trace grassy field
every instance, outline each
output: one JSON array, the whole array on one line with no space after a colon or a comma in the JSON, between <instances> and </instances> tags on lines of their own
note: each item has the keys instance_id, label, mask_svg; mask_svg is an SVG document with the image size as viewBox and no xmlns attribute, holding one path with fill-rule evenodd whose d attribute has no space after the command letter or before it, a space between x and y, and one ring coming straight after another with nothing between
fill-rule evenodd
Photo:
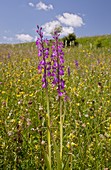
<instances>
[{"instance_id":1,"label":"grassy field","mask_svg":"<svg viewBox=\"0 0 111 170\"><path fill-rule=\"evenodd\" d=\"M108 36L79 38L78 41L80 45L77 47L68 47L63 49L65 60L65 89L68 96L68 100L63 102L62 106L64 123L63 124L63 159L62 163L63 169L69 159L69 169L76 170L111 170L111 35ZM6 170L39 170L46 169L46 161L44 156L47 151L47 106L45 93L41 86L41 74L38 74L37 65L38 67L38 60L37 51L35 43L25 43L23 44L10 45L6 44L0 45L0 98L1 136L0 140L1 142L1 169ZM54 140L59 147L59 123L60 125L59 116L59 108L57 98L57 92L49 86L49 100L51 120L51 127L52 159L52 169L57 170L57 162L58 162L54 148ZM68 73L68 66L70 69L70 76ZM100 43L100 48L96 45Z\"/></svg>"}]
</instances>

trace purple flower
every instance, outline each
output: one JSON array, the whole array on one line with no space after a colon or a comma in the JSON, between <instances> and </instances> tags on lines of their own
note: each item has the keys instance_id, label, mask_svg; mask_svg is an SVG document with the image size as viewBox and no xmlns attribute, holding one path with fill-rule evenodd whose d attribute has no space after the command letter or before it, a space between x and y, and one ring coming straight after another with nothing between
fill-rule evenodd
<instances>
[{"instance_id":1,"label":"purple flower","mask_svg":"<svg viewBox=\"0 0 111 170\"><path fill-rule=\"evenodd\" d=\"M39 62L38 69L41 74L42 68L43 70L42 85L43 88L47 88L48 83L47 79L47 75L48 77L51 73L50 74L51 64L50 62L47 62L47 60L49 53L49 48L44 47L44 43L46 43L47 46L48 44L48 40L44 40L43 37L43 35L42 28L37 25L37 29L36 33L37 32L39 36L39 38L37 38L36 44L38 51L38 56L41 58ZM48 70L48 74L47 72Z\"/></svg>"},{"instance_id":2,"label":"purple flower","mask_svg":"<svg viewBox=\"0 0 111 170\"><path fill-rule=\"evenodd\" d=\"M62 75L60 76L64 75L64 70L60 69L59 70L59 75Z\"/></svg>"},{"instance_id":3,"label":"purple flower","mask_svg":"<svg viewBox=\"0 0 111 170\"><path fill-rule=\"evenodd\" d=\"M75 66L78 67L79 65L78 61L77 60L73 61L75 62Z\"/></svg>"},{"instance_id":4,"label":"purple flower","mask_svg":"<svg viewBox=\"0 0 111 170\"><path fill-rule=\"evenodd\" d=\"M61 80L61 89L64 89L65 87L65 82L62 78Z\"/></svg>"},{"instance_id":5,"label":"purple flower","mask_svg":"<svg viewBox=\"0 0 111 170\"><path fill-rule=\"evenodd\" d=\"M63 96L64 93L59 90L58 89L58 94L60 97Z\"/></svg>"},{"instance_id":6,"label":"purple flower","mask_svg":"<svg viewBox=\"0 0 111 170\"><path fill-rule=\"evenodd\" d=\"M48 78L49 77L51 76L51 72L49 70L47 73Z\"/></svg>"},{"instance_id":7,"label":"purple flower","mask_svg":"<svg viewBox=\"0 0 111 170\"><path fill-rule=\"evenodd\" d=\"M47 83L44 82L42 85L42 88L47 88Z\"/></svg>"},{"instance_id":8,"label":"purple flower","mask_svg":"<svg viewBox=\"0 0 111 170\"><path fill-rule=\"evenodd\" d=\"M51 49L52 47L52 54L50 56L50 61L49 58L49 48L46 48L49 43L47 39L43 39L43 37L42 28L38 26L37 27L37 33L39 36L39 37L36 42L36 44L38 51L39 60L38 69L41 74L42 70L43 70L42 81L42 86L43 88L47 88L48 84L47 78L50 77L51 77L52 83L52 87L57 86L56 89L57 87L58 96L61 96L66 93L65 92L64 87L65 89L65 81L63 80L64 72L64 52L62 51L63 45L63 43L61 42L59 42L59 34L56 32L54 32L54 36L53 37L55 41L53 43ZM45 47L44 45L45 42Z\"/></svg>"},{"instance_id":9,"label":"purple flower","mask_svg":"<svg viewBox=\"0 0 111 170\"><path fill-rule=\"evenodd\" d=\"M58 84L58 78L55 76L53 79L52 85L53 84L54 85Z\"/></svg>"},{"instance_id":10,"label":"purple flower","mask_svg":"<svg viewBox=\"0 0 111 170\"><path fill-rule=\"evenodd\" d=\"M64 62L64 54L62 50L63 46L63 43L58 41L59 34L56 32L55 32L53 37L55 41L53 42L52 49L51 61L52 63L52 71L53 83L52 81L53 86L57 85L57 87L58 95L61 96L63 95L65 91L64 90L65 86L65 82L62 78L64 75L64 69L63 71L64 65L63 66Z\"/></svg>"}]
</instances>

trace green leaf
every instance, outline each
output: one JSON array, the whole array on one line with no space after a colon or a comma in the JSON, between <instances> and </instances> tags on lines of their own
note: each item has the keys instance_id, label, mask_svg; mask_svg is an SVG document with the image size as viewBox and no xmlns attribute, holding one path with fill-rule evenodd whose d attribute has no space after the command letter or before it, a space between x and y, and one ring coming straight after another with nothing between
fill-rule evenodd
<instances>
[{"instance_id":1,"label":"green leaf","mask_svg":"<svg viewBox=\"0 0 111 170\"><path fill-rule=\"evenodd\" d=\"M47 170L51 170L51 167L48 154L45 153L45 150L44 152L45 164L47 168Z\"/></svg>"},{"instance_id":2,"label":"green leaf","mask_svg":"<svg viewBox=\"0 0 111 170\"><path fill-rule=\"evenodd\" d=\"M66 164L64 168L64 170L70 170L69 162L70 160L70 156L67 160Z\"/></svg>"},{"instance_id":3,"label":"green leaf","mask_svg":"<svg viewBox=\"0 0 111 170\"><path fill-rule=\"evenodd\" d=\"M60 154L59 149L55 141L54 140L54 145L55 155L57 163L57 170L62 170L62 162L60 158Z\"/></svg>"}]
</instances>

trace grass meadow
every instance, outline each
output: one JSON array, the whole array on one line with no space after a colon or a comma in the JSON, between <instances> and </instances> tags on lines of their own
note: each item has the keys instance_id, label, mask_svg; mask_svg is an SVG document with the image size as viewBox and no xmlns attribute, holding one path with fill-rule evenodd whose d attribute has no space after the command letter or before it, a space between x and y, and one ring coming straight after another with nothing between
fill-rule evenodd
<instances>
[{"instance_id":1,"label":"grass meadow","mask_svg":"<svg viewBox=\"0 0 111 170\"><path fill-rule=\"evenodd\" d=\"M82 43L77 47L67 47L63 49L65 60L65 73L64 77L65 81L65 89L69 99L66 102L63 98L62 110L63 114L63 153L62 170L65 166L71 170L111 170L111 36L109 36L109 45L106 41L103 46L96 48L95 42L97 38L96 36L95 39L87 38L78 39L79 43ZM38 63L38 59L36 46L35 43L28 43L11 45L5 44L0 44L0 113L1 135L0 139L1 145L1 170L43 170L47 169L46 164L45 153L47 153L47 112L46 108L47 106L45 93L41 85L41 74L39 74L37 69ZM52 155L52 170L59 169L57 165L59 160L56 155L56 151L54 148L54 140L59 148L60 133L59 128L60 121L59 114L59 108L57 98L57 92L49 86L49 101L51 121L51 133ZM70 69L70 76L68 73L68 66ZM107 40L105 36L103 40ZM68 167L66 165L68 159Z\"/></svg>"}]
</instances>

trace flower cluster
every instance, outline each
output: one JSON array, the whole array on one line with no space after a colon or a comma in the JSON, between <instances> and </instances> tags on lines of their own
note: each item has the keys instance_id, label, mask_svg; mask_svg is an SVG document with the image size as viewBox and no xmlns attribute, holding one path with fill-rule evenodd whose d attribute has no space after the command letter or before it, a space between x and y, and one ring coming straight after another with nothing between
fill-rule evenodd
<instances>
[{"instance_id":1,"label":"flower cluster","mask_svg":"<svg viewBox=\"0 0 111 170\"><path fill-rule=\"evenodd\" d=\"M58 95L61 96L64 94L65 82L62 77L63 77L64 73L64 64L63 66L64 62L64 54L62 50L63 46L62 42L59 42L58 39L59 35L55 30L54 35L53 37L55 41L53 42L52 49L51 61L52 65L52 75L53 79L52 84L53 86L57 85L57 87Z\"/></svg>"},{"instance_id":2,"label":"flower cluster","mask_svg":"<svg viewBox=\"0 0 111 170\"><path fill-rule=\"evenodd\" d=\"M39 37L36 42L36 43L38 50L38 56L42 58L41 59L39 62L38 69L41 74L42 70L43 70L42 84L43 82L42 87L45 88L46 88L48 84L47 77L51 77L52 81L52 87L57 86L57 91L59 96L62 96L64 94L65 82L63 79L64 73L64 54L62 50L63 46L62 42L59 42L59 36L58 32L55 31L53 37L55 41L53 42L52 49L52 53L50 57L50 61L48 58L49 54L49 48L44 47L44 42L47 46L48 45L48 41L47 39L43 39L43 35L42 28L39 28L39 26L37 26L37 32L39 36Z\"/></svg>"},{"instance_id":3,"label":"flower cluster","mask_svg":"<svg viewBox=\"0 0 111 170\"><path fill-rule=\"evenodd\" d=\"M37 32L40 38L37 39L36 44L36 45L38 49L38 56L41 57L39 61L38 68L39 73L41 73L43 69L42 85L43 88L46 88L48 84L47 77L48 76L52 75L51 74L50 70L51 68L51 62L49 62L47 61L49 54L49 48L44 47L44 45L45 43L47 47L48 43L48 40L47 39L43 39L43 34L41 26L40 29L38 25L37 28Z\"/></svg>"}]
</instances>

